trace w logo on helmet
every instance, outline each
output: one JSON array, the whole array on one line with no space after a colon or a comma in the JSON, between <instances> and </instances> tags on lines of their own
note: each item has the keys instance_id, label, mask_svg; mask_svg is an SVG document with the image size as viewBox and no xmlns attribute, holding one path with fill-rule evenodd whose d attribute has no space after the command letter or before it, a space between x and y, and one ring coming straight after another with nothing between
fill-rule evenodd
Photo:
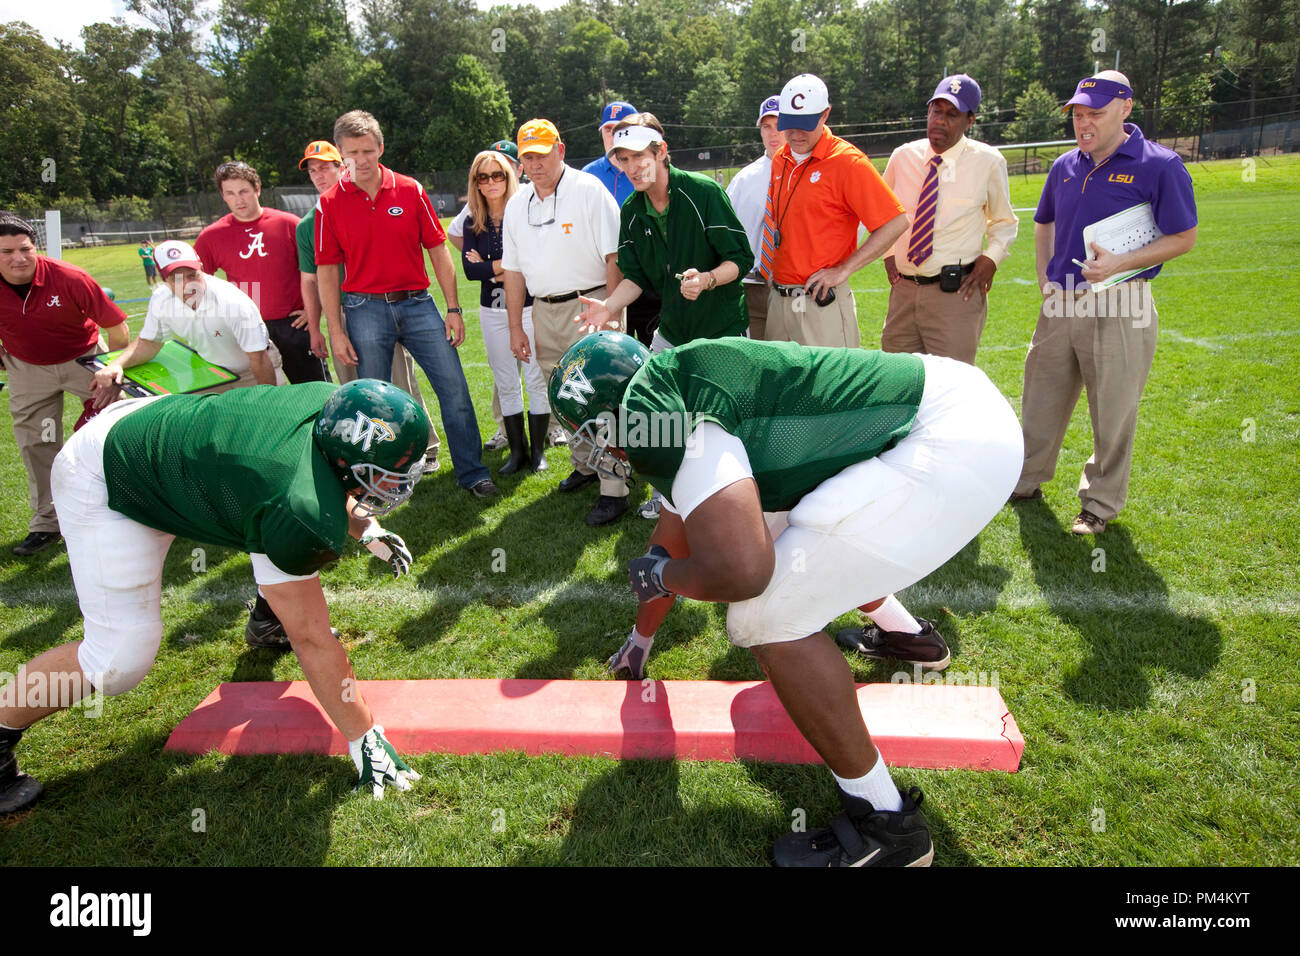
<instances>
[{"instance_id":1,"label":"w logo on helmet","mask_svg":"<svg viewBox=\"0 0 1300 956\"><path fill-rule=\"evenodd\" d=\"M585 406L590 398L594 395L595 390L585 375L583 369L583 363L578 363L566 369L561 386L557 392L555 397L571 399L577 403Z\"/></svg>"},{"instance_id":2,"label":"w logo on helmet","mask_svg":"<svg viewBox=\"0 0 1300 956\"><path fill-rule=\"evenodd\" d=\"M353 445L360 445L362 451L369 451L372 445L387 441L396 441L396 434L392 426L381 420L372 419L361 412L357 412L355 420L341 420L336 423L333 430L334 434Z\"/></svg>"}]
</instances>

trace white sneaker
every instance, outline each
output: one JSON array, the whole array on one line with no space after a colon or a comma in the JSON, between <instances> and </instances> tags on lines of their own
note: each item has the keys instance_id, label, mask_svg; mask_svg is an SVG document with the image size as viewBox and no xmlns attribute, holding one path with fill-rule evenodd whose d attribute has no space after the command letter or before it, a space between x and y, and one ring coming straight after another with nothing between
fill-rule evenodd
<instances>
[{"instance_id":1,"label":"white sneaker","mask_svg":"<svg viewBox=\"0 0 1300 956\"><path fill-rule=\"evenodd\" d=\"M483 446L484 451L497 451L507 447L508 443L507 435L505 435L503 426L499 426L494 436L488 441Z\"/></svg>"},{"instance_id":2,"label":"white sneaker","mask_svg":"<svg viewBox=\"0 0 1300 956\"><path fill-rule=\"evenodd\" d=\"M659 519L661 508L660 509L661 498L655 497L642 504L639 508L637 513L642 518L649 520L655 520Z\"/></svg>"},{"instance_id":3,"label":"white sneaker","mask_svg":"<svg viewBox=\"0 0 1300 956\"><path fill-rule=\"evenodd\" d=\"M568 437L564 430L558 426L553 425L548 432L548 445L553 446L568 446Z\"/></svg>"}]
</instances>

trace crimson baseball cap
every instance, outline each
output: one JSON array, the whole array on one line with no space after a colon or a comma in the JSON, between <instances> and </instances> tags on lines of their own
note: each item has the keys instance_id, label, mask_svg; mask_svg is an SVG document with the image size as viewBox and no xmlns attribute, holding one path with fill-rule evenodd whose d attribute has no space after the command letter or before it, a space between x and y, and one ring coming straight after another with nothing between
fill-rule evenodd
<instances>
[{"instance_id":1,"label":"crimson baseball cap","mask_svg":"<svg viewBox=\"0 0 1300 956\"><path fill-rule=\"evenodd\" d=\"M827 87L821 79L812 74L800 74L789 81L782 90L779 99L778 130L795 128L810 131L815 130L820 122L821 115L830 105Z\"/></svg>"},{"instance_id":2,"label":"crimson baseball cap","mask_svg":"<svg viewBox=\"0 0 1300 956\"><path fill-rule=\"evenodd\" d=\"M939 83L929 103L942 99L949 102L962 112L976 113L983 96L979 84L970 76L963 73L946 77Z\"/></svg>"},{"instance_id":3,"label":"crimson baseball cap","mask_svg":"<svg viewBox=\"0 0 1300 956\"><path fill-rule=\"evenodd\" d=\"M1081 80L1077 86L1075 94L1062 108L1063 113L1072 105L1083 105L1093 108L1102 108L1115 99L1132 99L1133 95L1132 89L1123 83L1110 79L1095 76Z\"/></svg>"},{"instance_id":4,"label":"crimson baseball cap","mask_svg":"<svg viewBox=\"0 0 1300 956\"><path fill-rule=\"evenodd\" d=\"M341 164L342 158L337 148L330 141L312 141L306 148L303 156L297 167L301 170L309 159L314 159Z\"/></svg>"},{"instance_id":5,"label":"crimson baseball cap","mask_svg":"<svg viewBox=\"0 0 1300 956\"><path fill-rule=\"evenodd\" d=\"M189 267L202 272L202 263L193 247L188 243L178 240L167 240L155 247L153 256L159 272L162 277L166 278L171 272L180 267Z\"/></svg>"}]
</instances>

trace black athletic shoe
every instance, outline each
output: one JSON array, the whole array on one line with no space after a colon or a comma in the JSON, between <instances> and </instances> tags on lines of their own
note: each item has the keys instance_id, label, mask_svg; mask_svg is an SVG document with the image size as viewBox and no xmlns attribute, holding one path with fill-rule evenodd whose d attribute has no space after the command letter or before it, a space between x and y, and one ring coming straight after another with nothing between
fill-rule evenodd
<instances>
[{"instance_id":1,"label":"black athletic shoe","mask_svg":"<svg viewBox=\"0 0 1300 956\"><path fill-rule=\"evenodd\" d=\"M600 495L596 504L586 516L585 521L589 526L601 526L610 524L619 520L628 511L628 500L626 495L621 497Z\"/></svg>"},{"instance_id":2,"label":"black athletic shoe","mask_svg":"<svg viewBox=\"0 0 1300 956\"><path fill-rule=\"evenodd\" d=\"M62 535L58 532L31 532L26 538L12 549L13 554L21 556L32 556L58 540Z\"/></svg>"},{"instance_id":3,"label":"black athletic shoe","mask_svg":"<svg viewBox=\"0 0 1300 956\"><path fill-rule=\"evenodd\" d=\"M277 650L291 650L291 645L283 625L270 609L262 606L261 601L248 601L246 606L250 613L245 630L245 642L253 647ZM339 635L337 629L331 627L331 633L337 639Z\"/></svg>"},{"instance_id":4,"label":"black athletic shoe","mask_svg":"<svg viewBox=\"0 0 1300 956\"><path fill-rule=\"evenodd\" d=\"M773 845L773 859L776 866L783 867L920 867L929 866L933 858L933 846L928 825L920 809L924 794L914 786L907 793L899 792L903 799L902 809L896 812L876 811L869 801L840 792L839 797L846 812L834 818L829 829L784 835Z\"/></svg>"},{"instance_id":5,"label":"black athletic shoe","mask_svg":"<svg viewBox=\"0 0 1300 956\"><path fill-rule=\"evenodd\" d=\"M0 729L0 816L21 812L31 807L41 796L43 788L39 781L29 775L18 771L14 750L24 733L20 730Z\"/></svg>"},{"instance_id":6,"label":"black athletic shoe","mask_svg":"<svg viewBox=\"0 0 1300 956\"><path fill-rule=\"evenodd\" d=\"M558 491L566 493L574 492L591 484L599 481L599 475L595 473L585 474L575 470L558 484Z\"/></svg>"},{"instance_id":7,"label":"black athletic shoe","mask_svg":"<svg viewBox=\"0 0 1300 956\"><path fill-rule=\"evenodd\" d=\"M923 630L916 634L901 632L885 632L876 624L868 622L865 626L841 629L834 637L840 646L874 659L894 659L905 663L916 664L925 670L940 670L947 667L950 661L950 652L946 643L930 621L918 617Z\"/></svg>"}]
</instances>

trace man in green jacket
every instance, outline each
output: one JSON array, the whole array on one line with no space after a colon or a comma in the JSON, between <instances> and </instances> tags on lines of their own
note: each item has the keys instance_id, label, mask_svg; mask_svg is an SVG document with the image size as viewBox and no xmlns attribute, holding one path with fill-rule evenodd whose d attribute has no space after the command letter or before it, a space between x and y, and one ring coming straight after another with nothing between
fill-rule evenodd
<instances>
[{"instance_id":1,"label":"man in green jacket","mask_svg":"<svg viewBox=\"0 0 1300 956\"><path fill-rule=\"evenodd\" d=\"M609 158L626 171L636 192L621 206L618 266L625 277L606 301L579 297L590 308L577 318L588 332L608 327L608 320L650 288L663 299L660 324L650 348L656 353L696 339L744 335L749 322L739 278L753 269L753 254L745 232L722 186L706 176L672 167L662 127L653 114L641 112L615 127Z\"/></svg>"}]
</instances>

